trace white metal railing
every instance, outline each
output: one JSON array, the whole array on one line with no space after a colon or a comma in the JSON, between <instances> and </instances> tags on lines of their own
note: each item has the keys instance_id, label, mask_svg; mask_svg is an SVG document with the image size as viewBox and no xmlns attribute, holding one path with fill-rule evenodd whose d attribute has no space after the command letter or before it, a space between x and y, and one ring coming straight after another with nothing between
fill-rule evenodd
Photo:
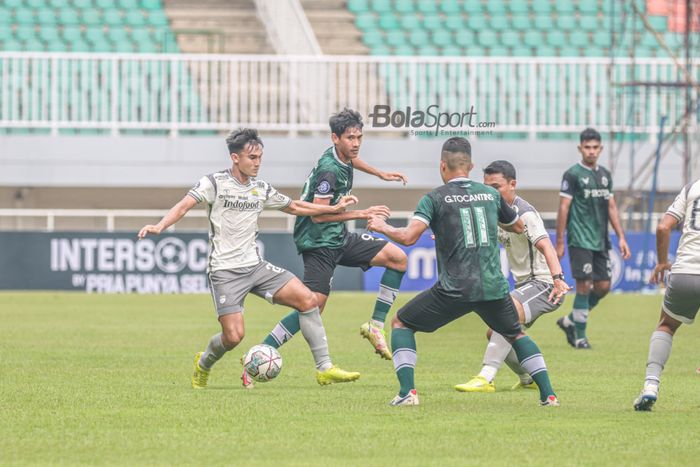
<instances>
[{"instance_id":1,"label":"white metal railing","mask_svg":"<svg viewBox=\"0 0 700 467\"><path fill-rule=\"evenodd\" d=\"M588 124L606 132L610 130L656 134L660 115L667 115L671 123L679 119L685 106L684 93L660 91L654 88L635 94L633 119L628 114L631 88L613 87L609 84L636 81L675 81L679 71L669 59L618 59L613 69L606 58L424 57L138 54L49 53L43 52L0 52L0 127L58 129L149 130L160 130L175 135L182 130L226 130L236 126L250 126L269 131L326 131L329 115L348 105L368 117L378 105L389 105L392 110L430 111L448 114L474 112L473 123L495 123L493 130L503 132L577 132ZM410 118L402 120L398 113L394 122L402 126L373 128L370 118L367 130L409 131ZM450 129L473 129L464 118L461 125ZM700 75L697 60L690 73L694 76ZM424 127L433 121L427 116Z\"/></svg>"},{"instance_id":2,"label":"white metal railing","mask_svg":"<svg viewBox=\"0 0 700 467\"><path fill-rule=\"evenodd\" d=\"M157 222L165 214L167 210L141 209L18 209L6 208L0 210L0 218L13 218L17 219L30 218L45 218L45 230L50 232L55 230L56 218L81 218L104 219L104 229L108 232L114 232L117 219L144 219L144 222ZM292 232L296 218L280 211L268 210L261 212L260 219L285 219L285 226L283 231ZM622 221L646 221L649 217L647 213L628 213L624 212L620 214ZM396 220L409 221L413 216L413 211L392 211L391 218ZM552 222L556 220L557 212L540 212L542 219L547 222ZM658 222L664 213L660 212L653 212L651 218L651 228L655 229ZM186 217L206 218L206 212L202 210L191 210ZM347 227L351 230L355 230L355 221L349 221ZM175 230L176 226L172 226L169 230Z\"/></svg>"}]
</instances>

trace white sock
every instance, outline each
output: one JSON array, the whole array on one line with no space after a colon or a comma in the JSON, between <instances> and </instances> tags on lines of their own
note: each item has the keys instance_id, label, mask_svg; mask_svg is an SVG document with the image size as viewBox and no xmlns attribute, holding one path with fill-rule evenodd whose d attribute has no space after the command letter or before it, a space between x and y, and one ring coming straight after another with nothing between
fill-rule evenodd
<instances>
[{"instance_id":1,"label":"white sock","mask_svg":"<svg viewBox=\"0 0 700 467\"><path fill-rule=\"evenodd\" d=\"M488 381L489 383L492 382L496 375L498 371L498 368L493 367L489 365L483 365L481 370L478 376L482 377Z\"/></svg>"},{"instance_id":2,"label":"white sock","mask_svg":"<svg viewBox=\"0 0 700 467\"><path fill-rule=\"evenodd\" d=\"M384 328L384 322L373 319L371 319L370 322L372 325L373 326L377 328L382 329Z\"/></svg>"}]
</instances>

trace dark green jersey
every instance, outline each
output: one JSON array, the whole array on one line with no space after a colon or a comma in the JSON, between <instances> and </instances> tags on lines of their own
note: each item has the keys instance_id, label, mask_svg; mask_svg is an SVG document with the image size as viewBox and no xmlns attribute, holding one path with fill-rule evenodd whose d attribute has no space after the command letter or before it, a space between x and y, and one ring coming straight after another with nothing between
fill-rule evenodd
<instances>
[{"instance_id":1,"label":"dark green jersey","mask_svg":"<svg viewBox=\"0 0 700 467\"><path fill-rule=\"evenodd\" d=\"M464 178L457 178L425 195L420 201L413 217L429 225L435 236L439 282L438 286L446 292L473 301L497 300L506 296L509 291L508 284L502 273L498 243L498 223L511 224L517 221L518 217L516 213L501 197L497 190L483 184Z\"/></svg>"},{"instance_id":2,"label":"dark green jersey","mask_svg":"<svg viewBox=\"0 0 700 467\"><path fill-rule=\"evenodd\" d=\"M613 186L611 174L608 170L601 166L591 169L579 162L566 171L563 177L560 196L572 199L567 221L567 242L569 246L577 247L597 251L604 251L610 249L610 243L608 237L608 225L609 217L608 212L609 200L613 195Z\"/></svg>"},{"instance_id":3,"label":"dark green jersey","mask_svg":"<svg viewBox=\"0 0 700 467\"><path fill-rule=\"evenodd\" d=\"M313 202L314 198L330 198L330 205L337 204L338 200L343 196L350 194L353 181L353 168L351 164L346 164L339 159L333 146L325 151L308 177L302 190L301 199L308 202ZM300 252L323 247L338 248L344 244L346 232L345 222L334 222L314 223L310 217L300 216L296 219L293 236L297 249Z\"/></svg>"}]
</instances>

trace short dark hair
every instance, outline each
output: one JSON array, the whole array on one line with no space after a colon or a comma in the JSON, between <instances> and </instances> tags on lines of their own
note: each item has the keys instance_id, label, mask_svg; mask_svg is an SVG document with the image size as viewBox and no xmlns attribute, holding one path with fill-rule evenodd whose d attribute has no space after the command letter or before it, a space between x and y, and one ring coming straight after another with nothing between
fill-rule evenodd
<instances>
[{"instance_id":1,"label":"short dark hair","mask_svg":"<svg viewBox=\"0 0 700 467\"><path fill-rule=\"evenodd\" d=\"M349 128L356 128L363 129L362 115L358 112L352 109L344 108L343 110L331 116L329 120L329 125L332 133L339 137Z\"/></svg>"},{"instance_id":2,"label":"short dark hair","mask_svg":"<svg viewBox=\"0 0 700 467\"><path fill-rule=\"evenodd\" d=\"M249 144L253 146L264 146L262 141L256 129L244 128L231 131L225 140L230 154L234 153L238 154Z\"/></svg>"},{"instance_id":3,"label":"short dark hair","mask_svg":"<svg viewBox=\"0 0 700 467\"><path fill-rule=\"evenodd\" d=\"M469 170L471 161L471 146L468 140L462 137L451 137L443 143L442 150L441 159L446 162L447 166L450 170L463 169Z\"/></svg>"},{"instance_id":4,"label":"short dark hair","mask_svg":"<svg viewBox=\"0 0 700 467\"><path fill-rule=\"evenodd\" d=\"M586 141L594 140L600 142L601 142L601 136L599 132L592 128L586 128L585 130L581 132L580 137L580 143L582 143Z\"/></svg>"},{"instance_id":5,"label":"short dark hair","mask_svg":"<svg viewBox=\"0 0 700 467\"><path fill-rule=\"evenodd\" d=\"M495 174L502 174L507 181L516 180L516 171L514 166L509 162L505 160L497 160L490 163L487 167L483 169L484 174L490 175Z\"/></svg>"}]
</instances>

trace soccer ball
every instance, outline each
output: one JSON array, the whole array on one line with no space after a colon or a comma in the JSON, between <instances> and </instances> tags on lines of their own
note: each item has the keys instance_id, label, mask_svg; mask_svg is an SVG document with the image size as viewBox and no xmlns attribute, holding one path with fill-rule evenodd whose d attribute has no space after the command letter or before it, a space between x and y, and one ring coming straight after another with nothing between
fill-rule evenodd
<instances>
[{"instance_id":1,"label":"soccer ball","mask_svg":"<svg viewBox=\"0 0 700 467\"><path fill-rule=\"evenodd\" d=\"M282 364L282 358L277 349L265 344L260 344L252 347L245 356L243 362L244 369L252 379L258 382L266 382L271 380L278 376L281 370Z\"/></svg>"}]
</instances>

